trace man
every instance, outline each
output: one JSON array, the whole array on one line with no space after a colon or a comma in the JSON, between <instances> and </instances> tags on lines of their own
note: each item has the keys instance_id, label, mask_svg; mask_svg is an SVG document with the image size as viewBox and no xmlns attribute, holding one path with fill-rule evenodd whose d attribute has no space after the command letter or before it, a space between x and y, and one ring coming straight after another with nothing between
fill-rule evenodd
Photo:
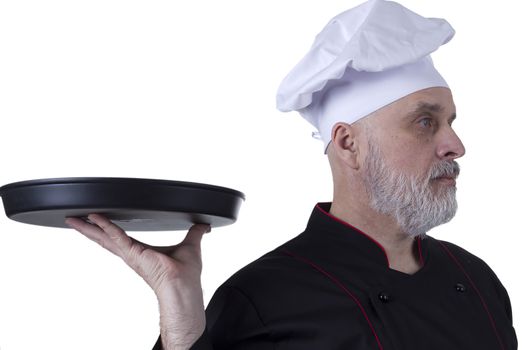
<instances>
[{"instance_id":1,"label":"man","mask_svg":"<svg viewBox=\"0 0 525 350\"><path fill-rule=\"evenodd\" d=\"M296 110L317 128L330 163L334 182L334 202L317 204L303 233L239 271L219 288L210 303L205 316L200 281L200 241L209 226L195 225L181 244L159 251L134 240L101 215L90 215L92 224L69 218L67 223L125 260L155 291L160 305L161 335L155 349L410 349L517 349L508 294L491 269L481 260L453 244L436 240L426 235L427 230L450 220L456 212L455 181L460 171L455 159L464 155L465 149L452 127L456 114L450 89L432 64L429 54L452 38L454 31L445 20L423 18L393 2L371 0L334 18L317 37L311 50L283 81L278 94L278 107L283 111Z\"/></svg>"}]
</instances>

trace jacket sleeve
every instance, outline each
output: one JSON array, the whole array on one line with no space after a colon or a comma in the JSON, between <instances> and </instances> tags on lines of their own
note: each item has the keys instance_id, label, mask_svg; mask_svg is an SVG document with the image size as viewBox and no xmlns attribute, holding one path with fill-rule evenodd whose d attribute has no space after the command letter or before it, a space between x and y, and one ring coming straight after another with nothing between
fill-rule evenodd
<instances>
[{"instance_id":1,"label":"jacket sleeve","mask_svg":"<svg viewBox=\"0 0 525 350\"><path fill-rule=\"evenodd\" d=\"M241 290L235 287L222 285L215 293L206 310L206 317L207 327L203 334L191 348L191 350L273 350L275 345L271 339L270 331L261 318L259 312L254 304L248 296ZM153 350L162 350L161 340L160 336Z\"/></svg>"},{"instance_id":2,"label":"jacket sleeve","mask_svg":"<svg viewBox=\"0 0 525 350\"><path fill-rule=\"evenodd\" d=\"M233 286L223 285L217 290L209 304L206 311L207 329L214 350L273 350L275 346L271 338L271 334L261 317L258 309L249 296L239 288Z\"/></svg>"}]
</instances>

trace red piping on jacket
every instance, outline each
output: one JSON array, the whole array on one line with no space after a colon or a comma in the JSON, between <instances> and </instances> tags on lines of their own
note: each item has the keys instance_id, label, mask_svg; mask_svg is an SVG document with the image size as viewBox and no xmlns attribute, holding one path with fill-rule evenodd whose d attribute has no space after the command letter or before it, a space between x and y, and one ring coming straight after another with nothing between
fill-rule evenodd
<instances>
[{"instance_id":1,"label":"red piping on jacket","mask_svg":"<svg viewBox=\"0 0 525 350\"><path fill-rule=\"evenodd\" d=\"M419 258L421 266L423 266L425 264L424 259L422 254L421 239L419 236L417 239L419 255Z\"/></svg>"},{"instance_id":2,"label":"red piping on jacket","mask_svg":"<svg viewBox=\"0 0 525 350\"><path fill-rule=\"evenodd\" d=\"M498 340L501 349L504 350L505 347L497 329L495 322L481 294L471 278L457 258L453 255L443 242L438 241L446 252L450 257L456 264L467 278L469 282L477 294L480 299L483 306L487 314L494 332Z\"/></svg>"},{"instance_id":3,"label":"red piping on jacket","mask_svg":"<svg viewBox=\"0 0 525 350\"><path fill-rule=\"evenodd\" d=\"M361 234L370 240L378 246L382 251L383 252L388 265L388 267L390 267L389 260L386 251L382 245L374 239L362 231L358 229L350 224L334 216L328 212L326 212L318 203L316 206L317 210L318 209L323 213L338 222L342 224L351 228L357 232Z\"/></svg>"},{"instance_id":4,"label":"red piping on jacket","mask_svg":"<svg viewBox=\"0 0 525 350\"><path fill-rule=\"evenodd\" d=\"M351 298L357 305L365 318L374 336L377 343L379 349L383 350L383 348L375 330L363 307L357 298L357 297L352 294L337 278L314 263L303 257L297 255L287 250L283 250L283 253L293 258L309 265L319 272L327 277L342 290L343 290L345 294Z\"/></svg>"}]
</instances>

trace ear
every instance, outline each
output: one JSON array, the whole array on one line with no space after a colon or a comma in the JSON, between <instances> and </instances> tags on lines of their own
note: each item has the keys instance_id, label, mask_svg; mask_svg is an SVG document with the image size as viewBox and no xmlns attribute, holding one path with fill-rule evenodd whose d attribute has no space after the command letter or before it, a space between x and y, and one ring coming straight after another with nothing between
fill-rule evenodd
<instances>
[{"instance_id":1,"label":"ear","mask_svg":"<svg viewBox=\"0 0 525 350\"><path fill-rule=\"evenodd\" d=\"M337 157L349 167L356 170L359 169L359 147L357 136L357 127L341 122L340 122L333 125L331 138L333 151Z\"/></svg>"}]
</instances>

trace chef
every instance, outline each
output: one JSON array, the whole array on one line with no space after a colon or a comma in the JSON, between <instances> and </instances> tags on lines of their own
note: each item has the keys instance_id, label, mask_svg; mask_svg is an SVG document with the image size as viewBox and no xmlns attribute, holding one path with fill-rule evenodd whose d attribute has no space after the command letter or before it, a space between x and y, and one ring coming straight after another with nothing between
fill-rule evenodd
<instances>
[{"instance_id":1,"label":"chef","mask_svg":"<svg viewBox=\"0 0 525 350\"><path fill-rule=\"evenodd\" d=\"M370 0L333 18L317 36L310 50L282 82L277 95L277 107L283 111L297 111L316 128L332 170L334 185L333 202L316 204L303 233L243 268L218 288L205 313L200 282L200 240L209 227L195 224L181 244L160 251L134 240L101 215L89 215L91 223L69 218L67 223L119 256L143 278L156 293L160 308L161 335L154 349L232 350L379 349L415 350L472 349L517 349L517 339L513 328L510 302L506 291L492 270L480 259L454 244L437 240L426 234L429 230L452 219L456 211L456 179L459 174L457 159L464 155L465 148L453 128L456 112L450 88L434 66L429 55L453 37L455 31L444 19L424 18L396 3L382 0Z\"/></svg>"}]
</instances>

